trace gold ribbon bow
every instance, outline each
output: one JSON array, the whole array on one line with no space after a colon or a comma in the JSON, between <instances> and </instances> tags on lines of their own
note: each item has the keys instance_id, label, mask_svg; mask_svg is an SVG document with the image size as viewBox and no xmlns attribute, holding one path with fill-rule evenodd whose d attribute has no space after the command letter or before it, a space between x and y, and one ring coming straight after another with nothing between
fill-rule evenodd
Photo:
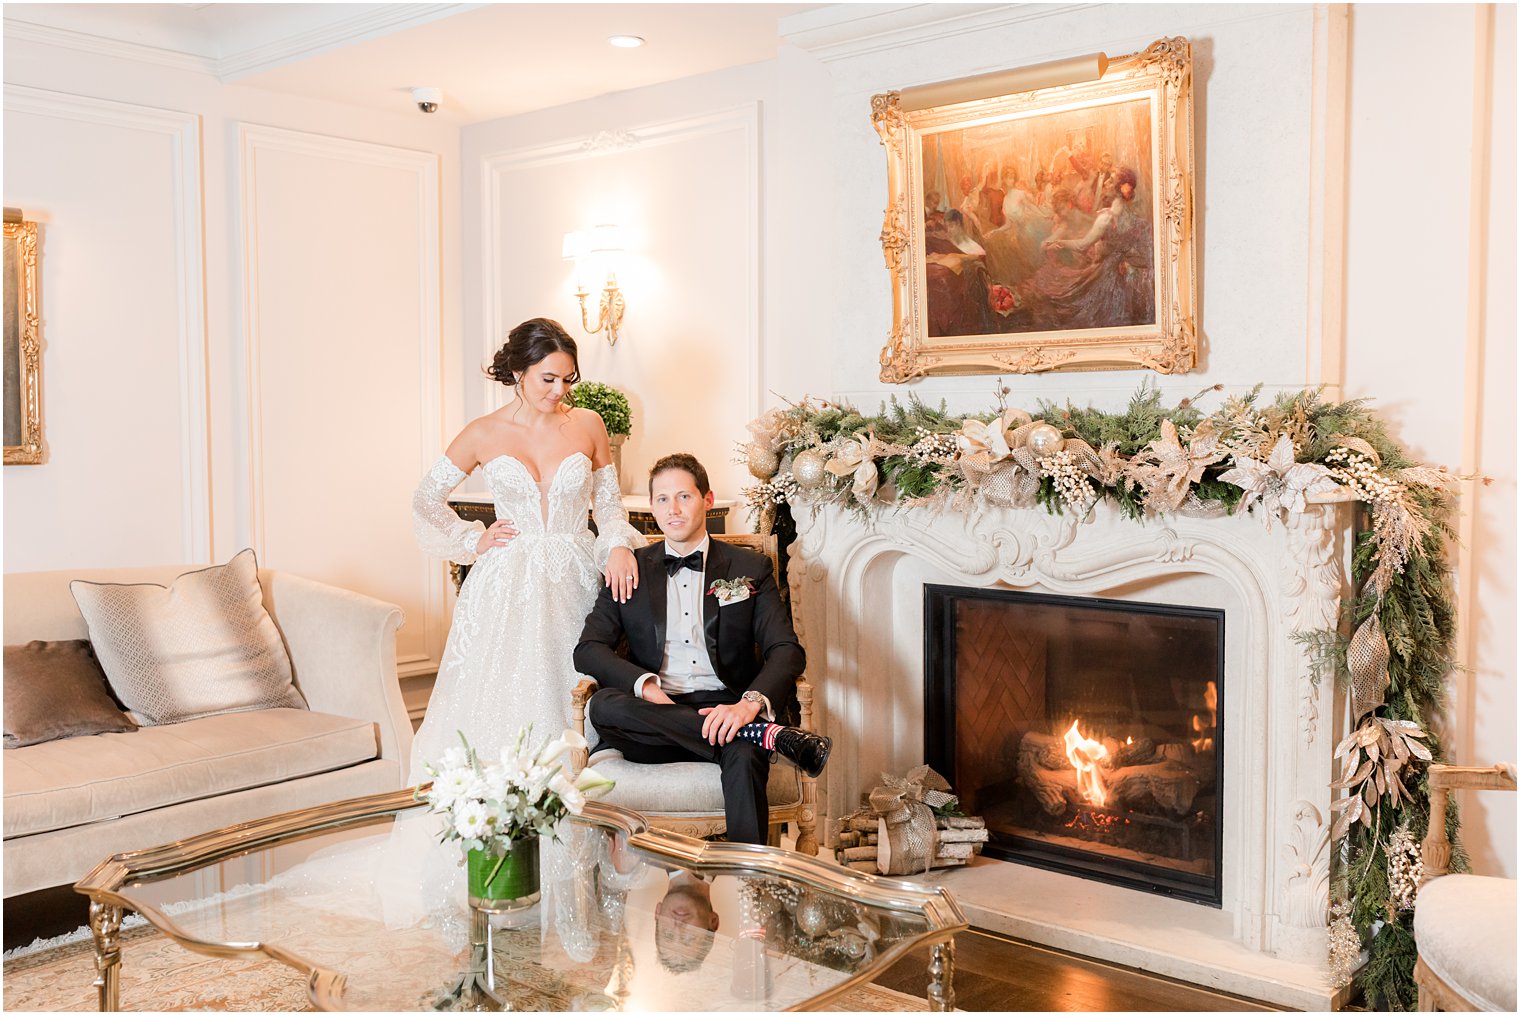
<instances>
[{"instance_id":1,"label":"gold ribbon bow","mask_svg":"<svg viewBox=\"0 0 1520 1015\"><path fill-rule=\"evenodd\" d=\"M900 778L883 773L881 783L870 792L867 803L879 818L879 842L885 842L889 849L889 866L882 872L890 875L925 872L930 869L937 850L938 837L933 808L955 802L957 798L949 793L950 785L928 765L916 767Z\"/></svg>"},{"instance_id":2,"label":"gold ribbon bow","mask_svg":"<svg viewBox=\"0 0 1520 1015\"><path fill-rule=\"evenodd\" d=\"M856 435L854 440L843 444L825 464L825 469L834 475L842 478L853 475L853 489L857 498L862 501L869 500L876 492L879 481L879 474L874 459L880 444L872 434Z\"/></svg>"}]
</instances>

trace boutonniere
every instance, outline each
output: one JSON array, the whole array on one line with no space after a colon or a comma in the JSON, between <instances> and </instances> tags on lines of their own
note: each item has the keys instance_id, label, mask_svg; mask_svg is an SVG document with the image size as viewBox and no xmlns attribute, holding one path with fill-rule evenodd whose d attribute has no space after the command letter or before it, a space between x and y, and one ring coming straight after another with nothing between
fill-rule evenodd
<instances>
[{"instance_id":1,"label":"boutonniere","mask_svg":"<svg viewBox=\"0 0 1520 1015\"><path fill-rule=\"evenodd\" d=\"M753 594L754 590L753 580L745 575L736 578L726 579L715 579L707 590L707 594L716 596L720 606L726 606L746 600Z\"/></svg>"}]
</instances>

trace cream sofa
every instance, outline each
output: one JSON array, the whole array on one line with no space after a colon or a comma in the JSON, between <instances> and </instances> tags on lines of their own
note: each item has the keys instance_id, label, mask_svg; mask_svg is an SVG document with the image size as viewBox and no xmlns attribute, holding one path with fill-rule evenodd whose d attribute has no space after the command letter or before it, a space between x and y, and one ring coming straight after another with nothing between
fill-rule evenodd
<instances>
[{"instance_id":1,"label":"cream sofa","mask_svg":"<svg viewBox=\"0 0 1520 1015\"><path fill-rule=\"evenodd\" d=\"M394 637L403 617L396 605L278 571L259 571L265 605L285 641L298 687L311 710L283 708L218 715L126 733L76 737L4 751L4 897L75 882L105 857L293 809L403 787L413 732L398 686ZM87 627L68 589L70 580L167 585L194 566L5 574L4 579L4 644L87 638Z\"/></svg>"}]
</instances>

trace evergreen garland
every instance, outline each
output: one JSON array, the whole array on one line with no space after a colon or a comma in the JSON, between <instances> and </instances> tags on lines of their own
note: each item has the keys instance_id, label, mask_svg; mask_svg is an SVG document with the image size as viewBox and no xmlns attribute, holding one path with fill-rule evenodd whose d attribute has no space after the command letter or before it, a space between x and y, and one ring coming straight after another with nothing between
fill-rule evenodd
<instances>
[{"instance_id":1,"label":"evergreen garland","mask_svg":"<svg viewBox=\"0 0 1520 1015\"><path fill-rule=\"evenodd\" d=\"M1344 607L1346 629L1355 629L1376 613L1389 650L1386 698L1368 718L1413 722L1434 761L1444 757L1432 724L1445 705L1445 681L1453 668L1455 618L1448 549L1453 539L1450 474L1417 466L1364 401L1326 402L1315 389L1282 395L1263 406L1259 387L1206 416L1190 399L1169 409L1155 388L1142 386L1122 413L1042 402L1034 413L993 412L956 416L911 398L867 417L851 405L809 402L768 413L750 425L756 442L782 455L784 471L806 450L830 459L843 445L865 440L882 485L863 500L848 475L830 474L806 498L838 503L865 512L948 496L975 496L978 474L966 466L982 433L1006 426L1010 437L1019 421L1047 422L1079 449L1056 467L1040 459L1033 499L1053 512L1088 510L1097 499L1109 498L1135 519L1158 512L1166 467L1183 469L1190 501L1222 509L1279 510L1282 502L1254 494L1240 481L1242 460L1256 470L1287 440L1294 465L1305 464L1328 485L1357 493L1365 509L1358 511L1352 570L1357 593ZM1396 831L1422 839L1430 813L1425 767L1413 759L1401 776L1402 800L1384 795L1343 833L1330 892L1335 913L1346 915L1369 956L1357 977L1372 1007L1409 1011L1415 1007L1413 907L1402 908L1389 889L1389 843ZM1341 629L1299 634L1316 680L1331 672L1344 687L1349 680L1348 635ZM1456 808L1447 821L1454 845L1451 870L1466 870L1466 857L1458 844ZM1377 492L1398 499L1406 511L1380 515ZM1203 465L1200 476L1187 474L1188 454ZM797 496L798 484L789 474L782 487ZM1091 499L1073 499L1072 490L1090 491ZM1084 478L1074 487L1072 469Z\"/></svg>"}]
</instances>

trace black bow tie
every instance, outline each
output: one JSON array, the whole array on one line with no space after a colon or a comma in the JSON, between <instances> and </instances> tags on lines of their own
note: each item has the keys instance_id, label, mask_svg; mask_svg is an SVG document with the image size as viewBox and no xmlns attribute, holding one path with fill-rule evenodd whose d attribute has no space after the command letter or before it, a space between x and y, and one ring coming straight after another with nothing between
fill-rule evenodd
<instances>
[{"instance_id":1,"label":"black bow tie","mask_svg":"<svg viewBox=\"0 0 1520 1015\"><path fill-rule=\"evenodd\" d=\"M703 568L703 553L699 550L682 557L667 554L664 559L667 575L673 577L682 569L686 568L700 573Z\"/></svg>"}]
</instances>

